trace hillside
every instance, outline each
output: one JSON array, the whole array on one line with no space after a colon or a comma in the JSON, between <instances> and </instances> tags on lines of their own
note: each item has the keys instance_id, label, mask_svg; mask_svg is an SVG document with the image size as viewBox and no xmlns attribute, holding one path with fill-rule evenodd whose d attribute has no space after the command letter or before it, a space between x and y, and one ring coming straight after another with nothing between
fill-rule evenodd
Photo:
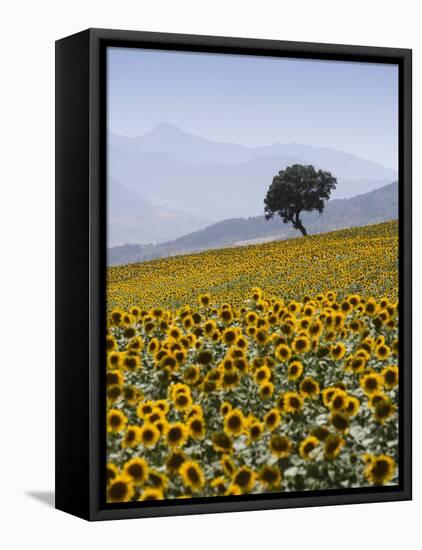
<instances>
[{"instance_id":1,"label":"hillside","mask_svg":"<svg viewBox=\"0 0 422 550\"><path fill-rule=\"evenodd\" d=\"M249 242L290 238L299 236L297 232L279 218L267 221L263 216L246 218L233 218L213 224L201 230L180 237L172 241L156 245L125 245L108 249L108 265L115 265L136 262L208 249L232 246L238 244L245 244ZM398 212L398 183L394 182L379 189L348 199L335 199L328 202L322 215L315 212L303 214L303 220L309 234L315 234L344 228L377 223L397 218Z\"/></svg>"},{"instance_id":2,"label":"hillside","mask_svg":"<svg viewBox=\"0 0 422 550\"><path fill-rule=\"evenodd\" d=\"M279 241L256 245L209 250L198 254L192 254L122 266L109 267L107 273L107 301L109 310L115 307L129 308L134 304L146 309L159 306L174 309L186 304L196 307L198 294L209 292L215 305L227 302L238 305L248 298L253 287L261 287L267 294L302 300L305 294L314 295L332 289L341 297L350 293L357 293L363 296L388 297L395 301L397 297L397 267L398 247L397 221L343 230L302 238Z\"/></svg>"}]
</instances>

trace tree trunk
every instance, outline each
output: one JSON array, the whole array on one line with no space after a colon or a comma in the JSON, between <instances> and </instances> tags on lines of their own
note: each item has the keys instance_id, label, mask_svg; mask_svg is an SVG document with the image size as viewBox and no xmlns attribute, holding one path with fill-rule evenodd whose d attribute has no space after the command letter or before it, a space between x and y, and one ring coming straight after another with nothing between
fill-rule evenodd
<instances>
[{"instance_id":1,"label":"tree trunk","mask_svg":"<svg viewBox=\"0 0 422 550\"><path fill-rule=\"evenodd\" d=\"M307 232L305 228L300 221L299 223L298 221L297 227L301 232L303 236L307 236Z\"/></svg>"},{"instance_id":2,"label":"tree trunk","mask_svg":"<svg viewBox=\"0 0 422 550\"><path fill-rule=\"evenodd\" d=\"M295 215L294 221L292 218L292 222L295 229L299 229L301 232L303 236L307 236L307 234L306 230L301 221L299 217L299 213L297 212Z\"/></svg>"}]
</instances>

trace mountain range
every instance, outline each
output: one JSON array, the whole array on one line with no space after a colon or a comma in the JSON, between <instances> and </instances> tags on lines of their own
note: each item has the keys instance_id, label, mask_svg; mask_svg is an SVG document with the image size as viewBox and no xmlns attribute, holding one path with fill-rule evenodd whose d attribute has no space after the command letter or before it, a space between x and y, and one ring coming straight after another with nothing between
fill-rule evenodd
<instances>
[{"instance_id":1,"label":"mountain range","mask_svg":"<svg viewBox=\"0 0 422 550\"><path fill-rule=\"evenodd\" d=\"M250 244L271 240L291 238L300 236L299 232L292 228L290 224L286 224L278 217L268 220L263 216L245 218L231 218L212 224L205 228L188 234L168 242L155 245L127 245L109 248L108 253L108 264L113 265L139 262L157 258L189 253L214 248ZM320 214L316 212L304 212L302 218L305 226L310 234L318 233L356 226L372 224L398 218L398 185L397 181L372 191L347 199L334 199L327 202L324 212Z\"/></svg>"},{"instance_id":2,"label":"mountain range","mask_svg":"<svg viewBox=\"0 0 422 550\"><path fill-rule=\"evenodd\" d=\"M145 135L138 137L123 137L109 132L108 139L108 188L110 209L109 214L109 245L160 243L206 227L211 223L234 217L247 217L259 215L263 210L263 199L274 175L290 164L299 163L313 164L317 168L328 170L338 178L338 185L331 198L348 198L383 186L397 178L395 172L376 163L341 151L298 144L275 144L259 147L249 147L233 143L216 142L188 133L169 123L162 123ZM114 205L114 198L121 195L118 207Z\"/></svg>"}]
</instances>

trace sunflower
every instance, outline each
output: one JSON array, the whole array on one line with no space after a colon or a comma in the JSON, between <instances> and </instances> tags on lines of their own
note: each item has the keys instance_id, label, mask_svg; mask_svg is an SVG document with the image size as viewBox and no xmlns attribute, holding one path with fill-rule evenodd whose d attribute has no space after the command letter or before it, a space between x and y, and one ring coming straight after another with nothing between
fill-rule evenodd
<instances>
[{"instance_id":1,"label":"sunflower","mask_svg":"<svg viewBox=\"0 0 422 550\"><path fill-rule=\"evenodd\" d=\"M243 430L244 426L244 417L242 411L238 409L234 409L225 416L224 421L224 430L227 434L237 436L241 434Z\"/></svg>"},{"instance_id":2,"label":"sunflower","mask_svg":"<svg viewBox=\"0 0 422 550\"><path fill-rule=\"evenodd\" d=\"M196 416L191 419L188 424L189 432L190 436L194 439L199 440L203 439L205 436L205 423L203 419L203 418Z\"/></svg>"},{"instance_id":3,"label":"sunflower","mask_svg":"<svg viewBox=\"0 0 422 550\"><path fill-rule=\"evenodd\" d=\"M200 377L200 372L201 374L200 367L197 365L190 365L184 370L183 375L183 377L184 381L188 384L195 384L199 381Z\"/></svg>"},{"instance_id":4,"label":"sunflower","mask_svg":"<svg viewBox=\"0 0 422 550\"><path fill-rule=\"evenodd\" d=\"M260 439L264 431L264 427L262 423L257 420L255 420L248 425L248 429L249 439L252 441L256 441Z\"/></svg>"},{"instance_id":5,"label":"sunflower","mask_svg":"<svg viewBox=\"0 0 422 550\"><path fill-rule=\"evenodd\" d=\"M140 497L138 501L141 501L162 500L164 498L163 491L160 489L148 487L149 488L145 488Z\"/></svg>"},{"instance_id":6,"label":"sunflower","mask_svg":"<svg viewBox=\"0 0 422 550\"><path fill-rule=\"evenodd\" d=\"M112 351L112 352L108 354L107 360L110 367L116 369L120 367L121 365L122 357L122 353L117 351Z\"/></svg>"},{"instance_id":7,"label":"sunflower","mask_svg":"<svg viewBox=\"0 0 422 550\"><path fill-rule=\"evenodd\" d=\"M336 361L342 359L344 356L346 351L346 347L343 342L338 342L330 347L330 357L334 360Z\"/></svg>"},{"instance_id":8,"label":"sunflower","mask_svg":"<svg viewBox=\"0 0 422 550\"><path fill-rule=\"evenodd\" d=\"M225 494L227 496L238 496L242 494L241 488L234 484L231 484L228 488Z\"/></svg>"},{"instance_id":9,"label":"sunflower","mask_svg":"<svg viewBox=\"0 0 422 550\"><path fill-rule=\"evenodd\" d=\"M314 455L310 453L315 450L319 444L319 440L314 436L310 436L306 437L301 443L299 447L299 451L301 456L306 460L312 460L314 457Z\"/></svg>"},{"instance_id":10,"label":"sunflower","mask_svg":"<svg viewBox=\"0 0 422 550\"><path fill-rule=\"evenodd\" d=\"M137 416L141 419L145 419L152 413L154 409L154 405L152 401L146 401L141 403L140 403L138 407L137 408Z\"/></svg>"},{"instance_id":11,"label":"sunflower","mask_svg":"<svg viewBox=\"0 0 422 550\"><path fill-rule=\"evenodd\" d=\"M371 372L366 374L360 378L360 386L365 394L369 396L380 391L382 384L382 378L377 372Z\"/></svg>"},{"instance_id":12,"label":"sunflower","mask_svg":"<svg viewBox=\"0 0 422 550\"><path fill-rule=\"evenodd\" d=\"M301 377L301 376L303 372L303 366L301 362L297 360L295 360L290 363L288 367L288 378L290 381L294 381Z\"/></svg>"},{"instance_id":13,"label":"sunflower","mask_svg":"<svg viewBox=\"0 0 422 550\"><path fill-rule=\"evenodd\" d=\"M186 443L188 436L188 429L183 423L177 422L168 424L165 431L165 435L166 443L171 447L182 447Z\"/></svg>"},{"instance_id":14,"label":"sunflower","mask_svg":"<svg viewBox=\"0 0 422 550\"><path fill-rule=\"evenodd\" d=\"M160 489L164 491L167 488L169 481L168 477L165 474L158 471L154 469L149 469L148 476L148 484L152 485L155 488Z\"/></svg>"},{"instance_id":15,"label":"sunflower","mask_svg":"<svg viewBox=\"0 0 422 550\"><path fill-rule=\"evenodd\" d=\"M194 492L198 492L204 487L205 483L205 477L203 471L197 462L190 460L186 460L180 468L180 473L184 485L189 488Z\"/></svg>"},{"instance_id":16,"label":"sunflower","mask_svg":"<svg viewBox=\"0 0 422 550\"><path fill-rule=\"evenodd\" d=\"M270 381L272 375L271 371L268 367L268 366L265 365L260 367L255 371L254 378L256 382L256 383L260 385L265 383L266 382Z\"/></svg>"},{"instance_id":17,"label":"sunflower","mask_svg":"<svg viewBox=\"0 0 422 550\"><path fill-rule=\"evenodd\" d=\"M178 395L183 394L191 395L190 394L190 389L188 385L181 383L176 383L169 387L169 393L170 399L174 401Z\"/></svg>"},{"instance_id":18,"label":"sunflower","mask_svg":"<svg viewBox=\"0 0 422 550\"><path fill-rule=\"evenodd\" d=\"M170 453L167 457L165 462L167 470L171 473L177 473L182 465L185 461L187 459L185 454L179 450L175 450Z\"/></svg>"},{"instance_id":19,"label":"sunflower","mask_svg":"<svg viewBox=\"0 0 422 550\"><path fill-rule=\"evenodd\" d=\"M281 416L279 410L275 408L274 408L267 412L267 413L264 418L264 423L266 428L270 431L274 431L279 425L281 421Z\"/></svg>"},{"instance_id":20,"label":"sunflower","mask_svg":"<svg viewBox=\"0 0 422 550\"><path fill-rule=\"evenodd\" d=\"M319 319L315 319L310 325L308 329L310 336L314 338L318 338L321 334L323 329L323 325L321 321Z\"/></svg>"},{"instance_id":21,"label":"sunflower","mask_svg":"<svg viewBox=\"0 0 422 550\"><path fill-rule=\"evenodd\" d=\"M271 489L277 488L281 485L282 478L280 470L277 466L264 465L261 468L258 475L259 480L266 488Z\"/></svg>"},{"instance_id":22,"label":"sunflower","mask_svg":"<svg viewBox=\"0 0 422 550\"><path fill-rule=\"evenodd\" d=\"M331 387L324 388L322 391L322 396L323 404L327 407L329 407L332 399L338 388L334 386L329 386Z\"/></svg>"},{"instance_id":23,"label":"sunflower","mask_svg":"<svg viewBox=\"0 0 422 550\"><path fill-rule=\"evenodd\" d=\"M326 438L324 442L324 455L325 459L331 460L337 457L339 454L343 445L345 444L345 440L341 436L333 434L329 434Z\"/></svg>"},{"instance_id":24,"label":"sunflower","mask_svg":"<svg viewBox=\"0 0 422 550\"><path fill-rule=\"evenodd\" d=\"M142 485L148 477L148 464L144 458L134 457L126 462L123 467L123 473L130 478L135 485Z\"/></svg>"},{"instance_id":25,"label":"sunflower","mask_svg":"<svg viewBox=\"0 0 422 550\"><path fill-rule=\"evenodd\" d=\"M220 477L215 478L210 484L211 487L216 490L217 495L222 495L226 492L227 488L226 487L226 481L224 477L218 476Z\"/></svg>"},{"instance_id":26,"label":"sunflower","mask_svg":"<svg viewBox=\"0 0 422 550\"><path fill-rule=\"evenodd\" d=\"M391 354L391 350L386 344L382 343L375 348L375 353L376 357L380 360L384 360L388 358Z\"/></svg>"},{"instance_id":27,"label":"sunflower","mask_svg":"<svg viewBox=\"0 0 422 550\"><path fill-rule=\"evenodd\" d=\"M107 486L114 479L119 475L119 468L113 463L107 463L106 470L106 478Z\"/></svg>"},{"instance_id":28,"label":"sunflower","mask_svg":"<svg viewBox=\"0 0 422 550\"><path fill-rule=\"evenodd\" d=\"M220 314L220 316L221 320L227 324L231 323L233 319L233 314L231 310L232 309L228 309L224 308L226 309L221 309Z\"/></svg>"},{"instance_id":29,"label":"sunflower","mask_svg":"<svg viewBox=\"0 0 422 550\"><path fill-rule=\"evenodd\" d=\"M119 370L109 370L106 375L106 382L107 386L122 386L124 382L124 378L122 374Z\"/></svg>"},{"instance_id":30,"label":"sunflower","mask_svg":"<svg viewBox=\"0 0 422 550\"><path fill-rule=\"evenodd\" d=\"M138 389L132 386L125 386L123 390L123 396L126 403L130 405L134 405L138 402L141 397L141 395Z\"/></svg>"},{"instance_id":31,"label":"sunflower","mask_svg":"<svg viewBox=\"0 0 422 550\"><path fill-rule=\"evenodd\" d=\"M233 448L233 444L232 440L227 433L223 431L212 433L211 438L214 450L225 453L231 453Z\"/></svg>"},{"instance_id":32,"label":"sunflower","mask_svg":"<svg viewBox=\"0 0 422 550\"><path fill-rule=\"evenodd\" d=\"M135 425L129 425L126 429L123 440L121 444L122 448L131 448L135 447L139 444L141 440L140 433L140 428Z\"/></svg>"},{"instance_id":33,"label":"sunflower","mask_svg":"<svg viewBox=\"0 0 422 550\"><path fill-rule=\"evenodd\" d=\"M157 352L160 348L160 343L158 339L154 337L150 340L148 345L147 350L149 354L153 354Z\"/></svg>"},{"instance_id":34,"label":"sunflower","mask_svg":"<svg viewBox=\"0 0 422 550\"><path fill-rule=\"evenodd\" d=\"M117 475L110 483L107 489L107 502L113 503L114 502L127 502L131 500L135 493L133 481L128 476L124 475Z\"/></svg>"},{"instance_id":35,"label":"sunflower","mask_svg":"<svg viewBox=\"0 0 422 550\"><path fill-rule=\"evenodd\" d=\"M378 311L378 306L376 302L373 298L369 298L366 302L364 306L364 313L369 316L371 317L375 316Z\"/></svg>"},{"instance_id":36,"label":"sunflower","mask_svg":"<svg viewBox=\"0 0 422 550\"><path fill-rule=\"evenodd\" d=\"M223 373L221 380L221 385L223 389L228 390L233 389L237 387L240 381L240 375L238 370L236 370L232 372L228 371Z\"/></svg>"},{"instance_id":37,"label":"sunflower","mask_svg":"<svg viewBox=\"0 0 422 550\"><path fill-rule=\"evenodd\" d=\"M275 355L277 359L281 362L287 362L291 357L291 351L290 347L286 344L281 344L276 347L275 351Z\"/></svg>"},{"instance_id":38,"label":"sunflower","mask_svg":"<svg viewBox=\"0 0 422 550\"><path fill-rule=\"evenodd\" d=\"M230 346L234 344L236 340L237 336L237 332L235 329L231 328L227 328L223 331L222 335L222 339L224 343L228 346Z\"/></svg>"},{"instance_id":39,"label":"sunflower","mask_svg":"<svg viewBox=\"0 0 422 550\"><path fill-rule=\"evenodd\" d=\"M304 335L300 336L298 336L293 339L292 344L292 348L296 354L302 354L308 352L310 349L310 342L308 337Z\"/></svg>"},{"instance_id":40,"label":"sunflower","mask_svg":"<svg viewBox=\"0 0 422 550\"><path fill-rule=\"evenodd\" d=\"M116 342L114 337L110 335L109 334L106 338L106 349L107 353L108 353L116 349Z\"/></svg>"},{"instance_id":41,"label":"sunflower","mask_svg":"<svg viewBox=\"0 0 422 550\"><path fill-rule=\"evenodd\" d=\"M139 435L140 441L145 448L150 449L155 447L161 435L159 430L153 423L147 422L140 428Z\"/></svg>"},{"instance_id":42,"label":"sunflower","mask_svg":"<svg viewBox=\"0 0 422 550\"><path fill-rule=\"evenodd\" d=\"M252 300L256 302L260 300L261 299L263 294L261 289L258 287L254 287L251 292L251 296Z\"/></svg>"},{"instance_id":43,"label":"sunflower","mask_svg":"<svg viewBox=\"0 0 422 550\"><path fill-rule=\"evenodd\" d=\"M123 412L118 409L111 409L107 415L107 427L109 432L117 433L123 430L127 423L127 418Z\"/></svg>"},{"instance_id":44,"label":"sunflower","mask_svg":"<svg viewBox=\"0 0 422 550\"><path fill-rule=\"evenodd\" d=\"M350 425L350 421L348 416L344 414L337 412L333 412L330 418L330 421L333 427L337 430L345 434L348 430Z\"/></svg>"},{"instance_id":45,"label":"sunflower","mask_svg":"<svg viewBox=\"0 0 422 550\"><path fill-rule=\"evenodd\" d=\"M255 484L256 478L256 473L252 469L247 466L241 466L234 474L232 480L233 484L237 486L241 489L242 493L247 493L251 492Z\"/></svg>"},{"instance_id":46,"label":"sunflower","mask_svg":"<svg viewBox=\"0 0 422 550\"><path fill-rule=\"evenodd\" d=\"M265 382L267 383L262 384L259 391L259 395L262 400L264 400L268 399L273 395L275 388L274 384L270 382Z\"/></svg>"},{"instance_id":47,"label":"sunflower","mask_svg":"<svg viewBox=\"0 0 422 550\"><path fill-rule=\"evenodd\" d=\"M290 413L297 413L302 411L303 407L303 400L301 396L296 392L286 392L283 397L284 399L284 408L285 412Z\"/></svg>"},{"instance_id":48,"label":"sunflower","mask_svg":"<svg viewBox=\"0 0 422 550\"><path fill-rule=\"evenodd\" d=\"M198 303L202 306L206 308L210 305L211 298L210 294L206 293L207 294L202 294L198 296Z\"/></svg>"},{"instance_id":49,"label":"sunflower","mask_svg":"<svg viewBox=\"0 0 422 550\"><path fill-rule=\"evenodd\" d=\"M398 385L399 377L398 367L394 365L390 365L385 367L381 373L383 380L384 387L389 390L390 390Z\"/></svg>"},{"instance_id":50,"label":"sunflower","mask_svg":"<svg viewBox=\"0 0 422 550\"><path fill-rule=\"evenodd\" d=\"M380 391L374 393L369 396L368 395L367 407L371 409L375 408L375 406L379 403L388 399L387 395Z\"/></svg>"},{"instance_id":51,"label":"sunflower","mask_svg":"<svg viewBox=\"0 0 422 550\"><path fill-rule=\"evenodd\" d=\"M374 485L382 485L391 481L394 476L396 468L396 464L393 458L383 454L377 456L373 455L365 458L367 463L364 472L365 477Z\"/></svg>"},{"instance_id":52,"label":"sunflower","mask_svg":"<svg viewBox=\"0 0 422 550\"><path fill-rule=\"evenodd\" d=\"M374 407L374 417L377 422L383 423L394 414L395 408L393 404L390 399L386 398L377 402Z\"/></svg>"},{"instance_id":53,"label":"sunflower","mask_svg":"<svg viewBox=\"0 0 422 550\"><path fill-rule=\"evenodd\" d=\"M328 405L331 410L339 412L345 410L348 404L349 400L349 396L344 390L340 388L336 388Z\"/></svg>"},{"instance_id":54,"label":"sunflower","mask_svg":"<svg viewBox=\"0 0 422 550\"><path fill-rule=\"evenodd\" d=\"M279 458L283 458L289 456L292 449L292 445L288 437L284 435L272 434L270 439L269 446L271 453L275 456Z\"/></svg>"},{"instance_id":55,"label":"sunflower","mask_svg":"<svg viewBox=\"0 0 422 550\"><path fill-rule=\"evenodd\" d=\"M359 410L360 406L360 402L359 399L353 396L349 396L347 402L346 408L344 410L345 414L346 414L350 417L352 417L356 415Z\"/></svg>"},{"instance_id":56,"label":"sunflower","mask_svg":"<svg viewBox=\"0 0 422 550\"><path fill-rule=\"evenodd\" d=\"M181 411L185 411L189 409L192 405L192 399L190 393L185 392L187 393L180 393L175 395L174 400L174 405L175 409Z\"/></svg>"},{"instance_id":57,"label":"sunflower","mask_svg":"<svg viewBox=\"0 0 422 550\"><path fill-rule=\"evenodd\" d=\"M166 399L161 399L159 400L154 401L153 406L159 410L164 414L167 414L170 408L170 406Z\"/></svg>"},{"instance_id":58,"label":"sunflower","mask_svg":"<svg viewBox=\"0 0 422 550\"><path fill-rule=\"evenodd\" d=\"M116 401L121 397L123 392L122 391L121 387L116 385L117 386L110 386L107 390L107 398L110 403L114 403Z\"/></svg>"},{"instance_id":59,"label":"sunflower","mask_svg":"<svg viewBox=\"0 0 422 550\"><path fill-rule=\"evenodd\" d=\"M312 430L311 435L315 436L319 441L324 441L326 440L330 433L329 429L325 426L318 426Z\"/></svg>"},{"instance_id":60,"label":"sunflower","mask_svg":"<svg viewBox=\"0 0 422 550\"><path fill-rule=\"evenodd\" d=\"M346 361L345 364L345 370L349 372L358 373L362 372L365 368L367 360L363 355L355 355L353 356L349 356Z\"/></svg>"},{"instance_id":61,"label":"sunflower","mask_svg":"<svg viewBox=\"0 0 422 550\"><path fill-rule=\"evenodd\" d=\"M313 398L320 394L320 387L318 382L311 377L305 377L300 384L299 388L300 390L300 394L304 397L309 398Z\"/></svg>"},{"instance_id":62,"label":"sunflower","mask_svg":"<svg viewBox=\"0 0 422 550\"><path fill-rule=\"evenodd\" d=\"M220 413L224 416L226 416L232 409L232 405L228 402L226 401L222 403L220 407Z\"/></svg>"},{"instance_id":63,"label":"sunflower","mask_svg":"<svg viewBox=\"0 0 422 550\"><path fill-rule=\"evenodd\" d=\"M123 359L123 365L125 369L132 372L139 368L141 364L140 361L140 357L136 355L132 355L127 354Z\"/></svg>"}]
</instances>

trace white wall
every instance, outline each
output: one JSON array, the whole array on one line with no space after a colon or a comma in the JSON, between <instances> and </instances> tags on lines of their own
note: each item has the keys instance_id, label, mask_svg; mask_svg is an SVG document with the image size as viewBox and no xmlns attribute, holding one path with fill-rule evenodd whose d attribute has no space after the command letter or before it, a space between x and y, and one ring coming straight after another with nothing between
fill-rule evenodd
<instances>
[{"instance_id":1,"label":"white wall","mask_svg":"<svg viewBox=\"0 0 422 550\"><path fill-rule=\"evenodd\" d=\"M1 290L0 419L0 503L1 533L5 548L14 549L26 543L34 548L85 548L92 544L103 550L120 547L191 548L227 548L229 544L241 549L259 548L268 543L273 548L311 546L315 548L372 548L395 549L407 541L416 549L421 538L419 522L422 516L420 460L422 443L420 437L415 438L415 501L411 502L216 515L89 524L56 511L30 496L29 492L47 492L53 489L53 313L54 105L54 40L88 27L101 27L401 47L414 48L414 125L415 131L414 200L421 205L420 123L422 87L421 76L422 41L416 1L356 0L349 2L322 0L259 1L199 0L136 1L116 0L27 1L5 3L2 8L0 83L0 131L1 141L0 180ZM421 388L420 355L416 346L414 388ZM415 269L421 260L418 244L422 229L415 225ZM417 398L414 415L415 433L420 435L421 409ZM415 309L421 311L421 294L416 271ZM416 317L416 339L418 344L420 325Z\"/></svg>"}]
</instances>

